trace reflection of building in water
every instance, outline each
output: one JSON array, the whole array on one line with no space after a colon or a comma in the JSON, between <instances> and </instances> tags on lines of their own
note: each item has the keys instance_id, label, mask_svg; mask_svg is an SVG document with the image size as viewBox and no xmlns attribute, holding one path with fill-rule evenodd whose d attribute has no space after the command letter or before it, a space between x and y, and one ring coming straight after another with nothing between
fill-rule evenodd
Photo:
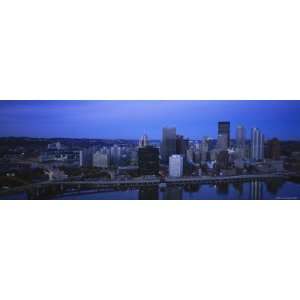
<instances>
[{"instance_id":1,"label":"reflection of building in water","mask_svg":"<svg viewBox=\"0 0 300 300\"><path fill-rule=\"evenodd\" d=\"M263 182L258 180L255 180L250 182L250 195L249 199L256 200L264 199L263 198Z\"/></svg>"},{"instance_id":2,"label":"reflection of building in water","mask_svg":"<svg viewBox=\"0 0 300 300\"><path fill-rule=\"evenodd\" d=\"M240 197L243 193L243 183L239 182L237 182L233 183L234 190L235 189L238 193Z\"/></svg>"},{"instance_id":3,"label":"reflection of building in water","mask_svg":"<svg viewBox=\"0 0 300 300\"><path fill-rule=\"evenodd\" d=\"M164 200L182 200L183 196L183 191L182 187L178 186L167 186L166 191L164 193Z\"/></svg>"},{"instance_id":4,"label":"reflection of building in water","mask_svg":"<svg viewBox=\"0 0 300 300\"><path fill-rule=\"evenodd\" d=\"M185 184L184 187L184 191L187 192L191 192L196 193L194 192L199 192L200 186L200 184Z\"/></svg>"},{"instance_id":5,"label":"reflection of building in water","mask_svg":"<svg viewBox=\"0 0 300 300\"><path fill-rule=\"evenodd\" d=\"M154 186L150 187L143 187L139 189L139 200L158 200L159 198L159 190L158 186Z\"/></svg>"},{"instance_id":6,"label":"reflection of building in water","mask_svg":"<svg viewBox=\"0 0 300 300\"><path fill-rule=\"evenodd\" d=\"M270 179L272 180L267 180L266 183L266 188L269 193L273 195L275 195L277 194L279 190L282 186L284 182L282 179Z\"/></svg>"},{"instance_id":7,"label":"reflection of building in water","mask_svg":"<svg viewBox=\"0 0 300 300\"><path fill-rule=\"evenodd\" d=\"M218 183L216 186L216 190L218 194L228 194L228 185L230 184L226 183Z\"/></svg>"}]
</instances>

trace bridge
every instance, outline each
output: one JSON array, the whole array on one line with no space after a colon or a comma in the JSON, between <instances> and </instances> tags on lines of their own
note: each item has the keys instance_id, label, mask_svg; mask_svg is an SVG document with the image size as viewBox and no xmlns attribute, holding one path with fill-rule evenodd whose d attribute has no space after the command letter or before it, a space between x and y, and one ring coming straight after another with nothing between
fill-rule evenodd
<instances>
[{"instance_id":1,"label":"bridge","mask_svg":"<svg viewBox=\"0 0 300 300\"><path fill-rule=\"evenodd\" d=\"M168 185L203 184L209 184L242 182L246 182L254 180L281 179L286 179L290 177L286 174L281 174L261 174L249 175L227 176L218 176L214 177L206 176L185 177L175 178L167 177L163 180L158 178L146 179L145 178L125 180L87 180L73 181L69 180L55 181L56 180L36 183L0 191L0 195L21 193L22 192L26 192L30 199L41 199L46 196L62 194L68 191L75 191L79 192L82 190L94 189L95 192L110 189L123 189L144 187L151 186L159 186L160 183L164 183Z\"/></svg>"},{"instance_id":2,"label":"bridge","mask_svg":"<svg viewBox=\"0 0 300 300\"><path fill-rule=\"evenodd\" d=\"M169 177L165 178L165 183L169 185L188 184L207 184L235 182L246 182L254 180L280 179L288 178L289 176L287 174L275 173L273 174L255 174L251 175L249 174L245 175L229 176L213 176L215 177L207 176L183 177L177 178L173 178Z\"/></svg>"}]
</instances>

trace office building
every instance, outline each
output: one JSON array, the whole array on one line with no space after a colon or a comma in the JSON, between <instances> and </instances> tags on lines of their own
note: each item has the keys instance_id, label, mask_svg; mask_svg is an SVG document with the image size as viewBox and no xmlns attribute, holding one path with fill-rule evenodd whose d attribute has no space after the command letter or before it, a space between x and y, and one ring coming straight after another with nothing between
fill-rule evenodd
<instances>
[{"instance_id":1,"label":"office building","mask_svg":"<svg viewBox=\"0 0 300 300\"><path fill-rule=\"evenodd\" d=\"M118 145L114 145L110 150L111 162L114 166L117 166L119 164L121 156L121 149Z\"/></svg>"},{"instance_id":2,"label":"office building","mask_svg":"<svg viewBox=\"0 0 300 300\"><path fill-rule=\"evenodd\" d=\"M246 159L247 155L246 154L246 146L247 148L246 141L246 134L244 126L240 125L238 125L236 131L236 153L240 159Z\"/></svg>"},{"instance_id":3,"label":"office building","mask_svg":"<svg viewBox=\"0 0 300 300\"><path fill-rule=\"evenodd\" d=\"M140 138L139 143L139 147L146 147L148 144L148 136L145 134Z\"/></svg>"},{"instance_id":4,"label":"office building","mask_svg":"<svg viewBox=\"0 0 300 300\"><path fill-rule=\"evenodd\" d=\"M280 158L281 152L280 143L278 139L276 138L272 138L274 139L269 140L267 144L268 146L268 158L272 159L273 160L279 160Z\"/></svg>"},{"instance_id":5,"label":"office building","mask_svg":"<svg viewBox=\"0 0 300 300\"><path fill-rule=\"evenodd\" d=\"M171 155L169 159L169 176L172 177L182 177L183 173L183 157L180 155Z\"/></svg>"},{"instance_id":6,"label":"office building","mask_svg":"<svg viewBox=\"0 0 300 300\"><path fill-rule=\"evenodd\" d=\"M236 136L236 147L239 148L244 148L246 143L246 134L244 126L240 125L238 127L237 125Z\"/></svg>"},{"instance_id":7,"label":"office building","mask_svg":"<svg viewBox=\"0 0 300 300\"><path fill-rule=\"evenodd\" d=\"M227 134L219 134L217 139L217 143L216 148L220 151L224 151L228 149L228 138Z\"/></svg>"},{"instance_id":8,"label":"office building","mask_svg":"<svg viewBox=\"0 0 300 300\"><path fill-rule=\"evenodd\" d=\"M158 148L151 146L147 146L138 149L138 160L139 174L143 176L146 175L158 175L159 171L159 152Z\"/></svg>"},{"instance_id":9,"label":"office building","mask_svg":"<svg viewBox=\"0 0 300 300\"><path fill-rule=\"evenodd\" d=\"M176 154L176 128L163 128L162 135L161 154L162 160L164 163L168 163L168 160L171 155Z\"/></svg>"},{"instance_id":10,"label":"office building","mask_svg":"<svg viewBox=\"0 0 300 300\"><path fill-rule=\"evenodd\" d=\"M48 149L40 155L39 160L44 163L47 162L59 162L60 165L77 166L77 167L81 166L82 162L82 151L80 150L60 150Z\"/></svg>"},{"instance_id":11,"label":"office building","mask_svg":"<svg viewBox=\"0 0 300 300\"><path fill-rule=\"evenodd\" d=\"M93 166L95 167L104 168L108 168L109 166L110 158L108 154L104 154L99 151L96 151L93 155Z\"/></svg>"},{"instance_id":12,"label":"office building","mask_svg":"<svg viewBox=\"0 0 300 300\"><path fill-rule=\"evenodd\" d=\"M54 143L48 144L48 149L51 150L62 150L62 146L60 142L56 142Z\"/></svg>"},{"instance_id":13,"label":"office building","mask_svg":"<svg viewBox=\"0 0 300 300\"><path fill-rule=\"evenodd\" d=\"M194 153L194 162L199 164L200 163L201 163L202 154L200 150L199 148L199 150L195 150Z\"/></svg>"},{"instance_id":14,"label":"office building","mask_svg":"<svg viewBox=\"0 0 300 300\"><path fill-rule=\"evenodd\" d=\"M217 167L220 169L227 169L229 166L229 155L228 151L220 151L217 155Z\"/></svg>"},{"instance_id":15,"label":"office building","mask_svg":"<svg viewBox=\"0 0 300 300\"><path fill-rule=\"evenodd\" d=\"M251 133L251 160L254 161L259 161L264 159L264 137L260 130L257 128L252 128Z\"/></svg>"},{"instance_id":16,"label":"office building","mask_svg":"<svg viewBox=\"0 0 300 300\"><path fill-rule=\"evenodd\" d=\"M208 157L209 146L209 142L207 137L203 137L201 144L201 148L200 146L201 152L201 160L202 162L206 162Z\"/></svg>"},{"instance_id":17,"label":"office building","mask_svg":"<svg viewBox=\"0 0 300 300\"><path fill-rule=\"evenodd\" d=\"M194 152L193 148L191 148L187 150L186 153L186 160L191 163L195 162L194 161Z\"/></svg>"},{"instance_id":18,"label":"office building","mask_svg":"<svg viewBox=\"0 0 300 300\"><path fill-rule=\"evenodd\" d=\"M95 147L91 146L93 147L89 147L82 150L80 158L80 166L83 167L92 167L93 165L93 155L96 151Z\"/></svg>"},{"instance_id":19,"label":"office building","mask_svg":"<svg viewBox=\"0 0 300 300\"><path fill-rule=\"evenodd\" d=\"M218 122L218 136L222 135L223 137L225 134L226 138L226 149L230 147L230 122L226 121L220 121L222 122Z\"/></svg>"},{"instance_id":20,"label":"office building","mask_svg":"<svg viewBox=\"0 0 300 300\"><path fill-rule=\"evenodd\" d=\"M216 161L217 160L217 156L218 152L216 149L212 149L209 153L209 160L212 161Z\"/></svg>"},{"instance_id":21,"label":"office building","mask_svg":"<svg viewBox=\"0 0 300 300\"><path fill-rule=\"evenodd\" d=\"M184 157L186 156L187 144L187 143L183 136L181 135L176 135L176 154L182 155Z\"/></svg>"}]
</instances>

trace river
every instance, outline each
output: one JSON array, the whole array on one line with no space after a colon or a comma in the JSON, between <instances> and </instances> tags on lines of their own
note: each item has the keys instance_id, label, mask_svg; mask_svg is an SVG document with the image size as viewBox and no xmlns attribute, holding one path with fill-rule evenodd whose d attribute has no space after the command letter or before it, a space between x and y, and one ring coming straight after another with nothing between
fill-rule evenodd
<instances>
[{"instance_id":1,"label":"river","mask_svg":"<svg viewBox=\"0 0 300 300\"><path fill-rule=\"evenodd\" d=\"M268 181L255 181L239 183L206 184L201 185L197 184L181 186L169 186L163 189L159 189L158 187L148 187L133 189L109 191L98 192L92 191L82 191L79 193L74 193L59 195L54 199L77 200L150 200L154 199L169 200L206 200L226 200L232 199L240 200L279 199L290 199L295 200L300 199L300 183L278 179L273 179ZM18 194L2 196L0 199L27 199L26 193L20 193Z\"/></svg>"}]
</instances>

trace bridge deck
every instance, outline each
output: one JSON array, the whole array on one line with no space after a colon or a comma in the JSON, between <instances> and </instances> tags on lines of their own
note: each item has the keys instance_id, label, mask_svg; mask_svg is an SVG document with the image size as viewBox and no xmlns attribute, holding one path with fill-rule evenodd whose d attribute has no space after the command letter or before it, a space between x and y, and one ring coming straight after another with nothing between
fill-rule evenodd
<instances>
[{"instance_id":1,"label":"bridge deck","mask_svg":"<svg viewBox=\"0 0 300 300\"><path fill-rule=\"evenodd\" d=\"M204 184L209 183L246 181L257 180L261 180L275 178L288 178L288 174L258 174L256 175L250 175L228 176L223 176L213 177L205 176L173 178L167 177L162 181L159 179L149 179L127 180L112 180L106 181L102 180L96 181L49 181L37 183L5 190L0 192L1 195L23 192L27 190L32 190L39 189L51 186L76 186L80 188L86 186L92 186L96 188L115 187L136 187L152 185L158 185L162 182L169 184L182 184L191 183Z\"/></svg>"}]
</instances>

